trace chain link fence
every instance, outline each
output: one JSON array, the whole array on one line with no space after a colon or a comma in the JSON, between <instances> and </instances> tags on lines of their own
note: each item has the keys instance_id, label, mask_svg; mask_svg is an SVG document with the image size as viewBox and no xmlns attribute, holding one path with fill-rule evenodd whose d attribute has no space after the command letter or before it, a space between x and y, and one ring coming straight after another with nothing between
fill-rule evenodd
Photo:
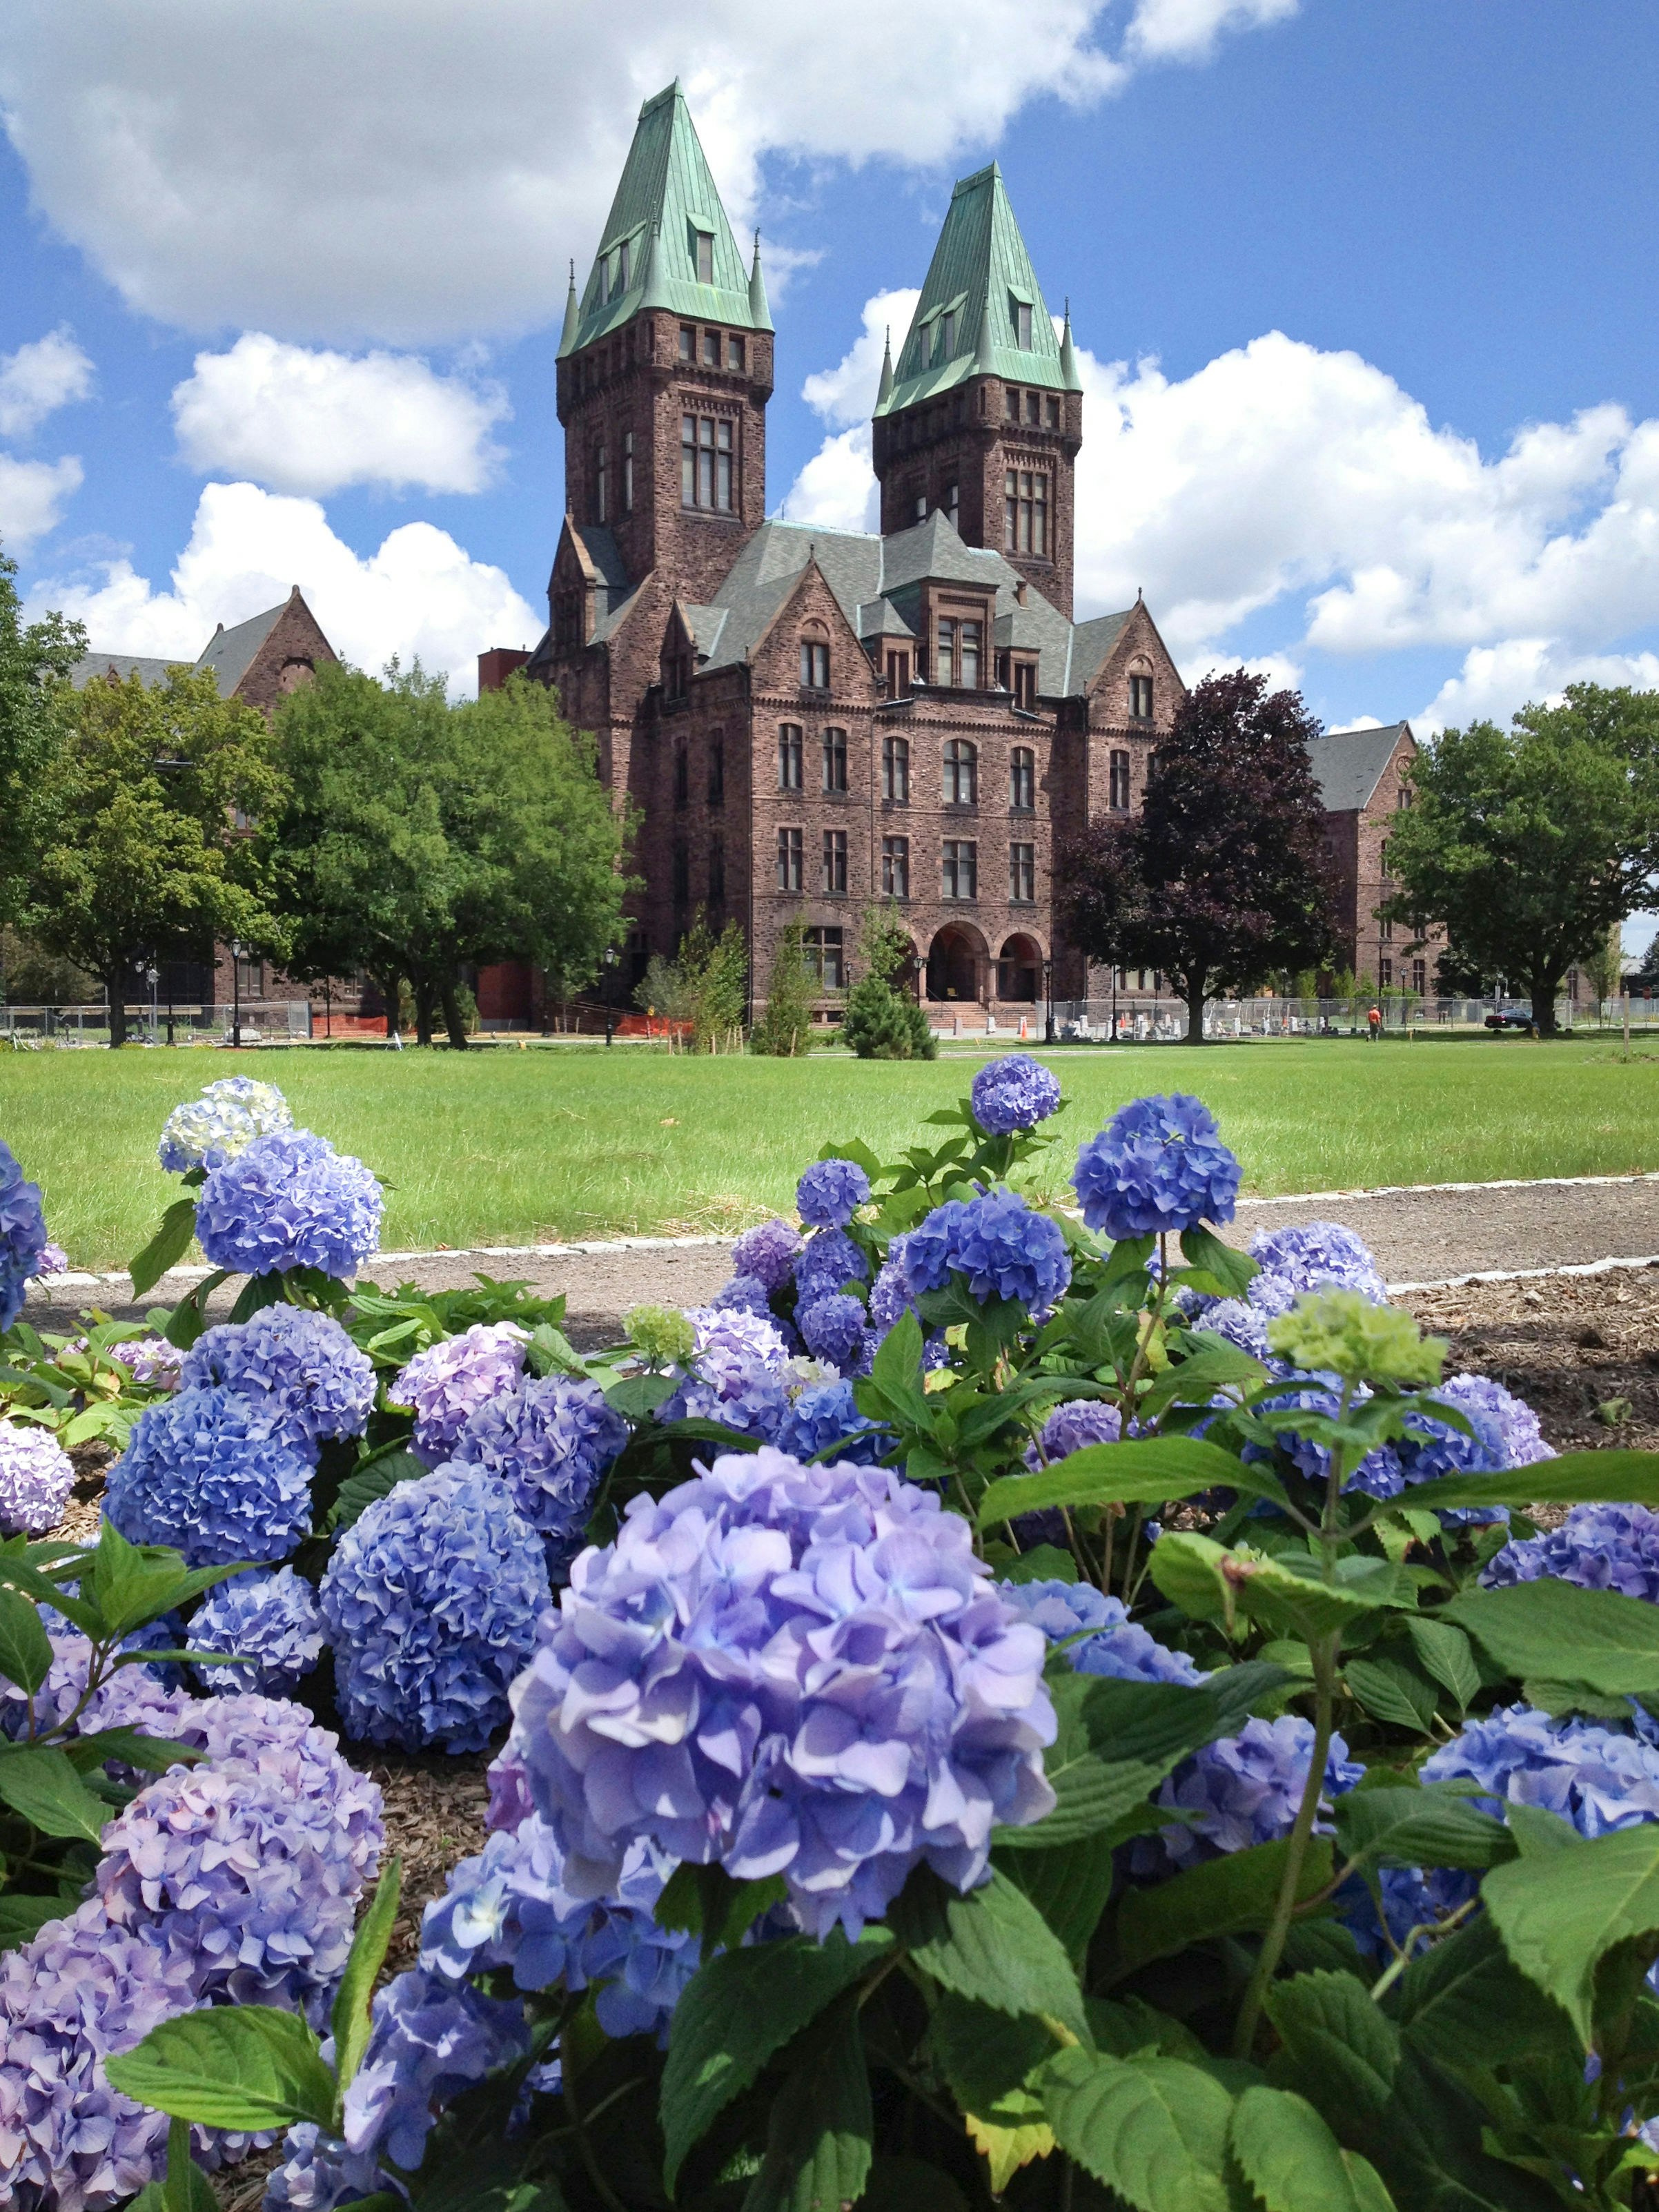
<instances>
[{"instance_id":1,"label":"chain link fence","mask_svg":"<svg viewBox=\"0 0 1659 2212\"><path fill-rule=\"evenodd\" d=\"M238 1017L241 1045L304 1041L313 1035L313 1009L306 1000L244 1000L240 1006L173 1004L160 1000L153 1008L148 1000L125 1007L128 1042L141 1044L231 1044ZM106 1048L110 1041L108 1007L101 1004L88 1006L0 1006L0 1039L14 1048Z\"/></svg>"}]
</instances>

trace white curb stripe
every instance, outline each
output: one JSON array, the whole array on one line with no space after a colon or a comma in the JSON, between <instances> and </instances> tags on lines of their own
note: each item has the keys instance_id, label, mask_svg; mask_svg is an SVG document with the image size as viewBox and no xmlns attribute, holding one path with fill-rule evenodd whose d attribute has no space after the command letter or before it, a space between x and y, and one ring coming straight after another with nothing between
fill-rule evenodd
<instances>
[{"instance_id":1,"label":"white curb stripe","mask_svg":"<svg viewBox=\"0 0 1659 2212\"><path fill-rule=\"evenodd\" d=\"M1601 1259L1595 1261L1510 1271L1478 1271L1435 1281L1389 1283L1385 1286L1391 1294L1399 1295L1462 1287L1470 1285L1523 1281L1548 1278L1594 1276L1621 1270L1639 1270L1659 1267L1659 1255L1643 1257Z\"/></svg>"}]
</instances>

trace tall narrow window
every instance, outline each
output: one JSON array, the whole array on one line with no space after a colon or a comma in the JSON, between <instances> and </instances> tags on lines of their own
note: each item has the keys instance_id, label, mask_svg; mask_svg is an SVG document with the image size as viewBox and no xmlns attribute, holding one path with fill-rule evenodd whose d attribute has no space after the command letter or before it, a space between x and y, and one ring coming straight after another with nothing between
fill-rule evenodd
<instances>
[{"instance_id":1,"label":"tall narrow window","mask_svg":"<svg viewBox=\"0 0 1659 2212\"><path fill-rule=\"evenodd\" d=\"M1029 711L1035 711L1036 704L1037 664L1030 660L1014 661L1012 667L1012 690L1014 704Z\"/></svg>"},{"instance_id":2,"label":"tall narrow window","mask_svg":"<svg viewBox=\"0 0 1659 2212\"><path fill-rule=\"evenodd\" d=\"M608 479L606 448L601 442L594 448L594 500L593 520L601 524L607 520L608 495Z\"/></svg>"},{"instance_id":3,"label":"tall narrow window","mask_svg":"<svg viewBox=\"0 0 1659 2212\"><path fill-rule=\"evenodd\" d=\"M1114 750L1109 755L1109 805L1113 811L1127 811L1130 805L1130 757L1127 750Z\"/></svg>"},{"instance_id":4,"label":"tall narrow window","mask_svg":"<svg viewBox=\"0 0 1659 2212\"><path fill-rule=\"evenodd\" d=\"M1048 551L1048 480L1046 473L1039 471L1033 474L1032 541L1030 550L1035 556L1047 559Z\"/></svg>"},{"instance_id":5,"label":"tall narrow window","mask_svg":"<svg viewBox=\"0 0 1659 2212\"><path fill-rule=\"evenodd\" d=\"M882 764L883 798L884 801L896 805L908 805L910 793L910 749L908 740L901 736L885 735L883 739Z\"/></svg>"},{"instance_id":6,"label":"tall narrow window","mask_svg":"<svg viewBox=\"0 0 1659 2212\"><path fill-rule=\"evenodd\" d=\"M699 461L697 503L703 507L712 507L714 503L715 477L715 425L712 418L701 418L699 428Z\"/></svg>"},{"instance_id":7,"label":"tall narrow window","mask_svg":"<svg viewBox=\"0 0 1659 2212\"><path fill-rule=\"evenodd\" d=\"M882 840L882 893L885 896L899 900L908 900L909 896L909 839L903 836L889 836Z\"/></svg>"},{"instance_id":8,"label":"tall narrow window","mask_svg":"<svg viewBox=\"0 0 1659 2212\"><path fill-rule=\"evenodd\" d=\"M730 371L743 373L746 366L746 344L743 336L733 334L727 337L727 367Z\"/></svg>"},{"instance_id":9,"label":"tall narrow window","mask_svg":"<svg viewBox=\"0 0 1659 2212\"><path fill-rule=\"evenodd\" d=\"M804 834L800 828L780 828L777 831L777 872L779 890L786 892L800 892L803 888L803 854Z\"/></svg>"},{"instance_id":10,"label":"tall narrow window","mask_svg":"<svg viewBox=\"0 0 1659 2212\"><path fill-rule=\"evenodd\" d=\"M800 679L802 686L807 689L826 690L830 688L829 647L826 641L803 639L800 648Z\"/></svg>"},{"instance_id":11,"label":"tall narrow window","mask_svg":"<svg viewBox=\"0 0 1659 2212\"><path fill-rule=\"evenodd\" d=\"M960 623L959 684L963 689L978 690L981 684L982 625L978 620L964 619Z\"/></svg>"},{"instance_id":12,"label":"tall narrow window","mask_svg":"<svg viewBox=\"0 0 1659 2212\"><path fill-rule=\"evenodd\" d=\"M1010 805L1012 810L1020 811L1033 811L1035 806L1035 754L1030 748L1018 746L1012 750L1010 757Z\"/></svg>"},{"instance_id":13,"label":"tall narrow window","mask_svg":"<svg viewBox=\"0 0 1659 2212\"><path fill-rule=\"evenodd\" d=\"M823 788L826 793L844 794L848 789L848 764L847 732L842 729L827 728L823 732L822 744Z\"/></svg>"},{"instance_id":14,"label":"tall narrow window","mask_svg":"<svg viewBox=\"0 0 1659 2212\"><path fill-rule=\"evenodd\" d=\"M688 414L682 416L682 499L684 506L693 507L696 504L696 417Z\"/></svg>"},{"instance_id":15,"label":"tall narrow window","mask_svg":"<svg viewBox=\"0 0 1659 2212\"><path fill-rule=\"evenodd\" d=\"M694 227L692 240L696 279L700 284L712 285L714 279L714 238L711 233Z\"/></svg>"},{"instance_id":16,"label":"tall narrow window","mask_svg":"<svg viewBox=\"0 0 1659 2212\"><path fill-rule=\"evenodd\" d=\"M836 895L844 894L847 890L848 834L843 830L827 830L823 833L823 890L826 894Z\"/></svg>"},{"instance_id":17,"label":"tall narrow window","mask_svg":"<svg viewBox=\"0 0 1659 2212\"><path fill-rule=\"evenodd\" d=\"M954 685L956 679L957 622L952 618L940 618L937 625L937 650L936 680L940 686L948 687Z\"/></svg>"},{"instance_id":18,"label":"tall narrow window","mask_svg":"<svg viewBox=\"0 0 1659 2212\"><path fill-rule=\"evenodd\" d=\"M724 844L721 839L716 838L711 842L708 854L708 898L710 907L723 906L726 897L726 862Z\"/></svg>"},{"instance_id":19,"label":"tall narrow window","mask_svg":"<svg viewBox=\"0 0 1659 2212\"><path fill-rule=\"evenodd\" d=\"M1378 968L1378 988L1385 992L1392 988L1393 981L1393 963L1391 958L1387 957L1379 958Z\"/></svg>"},{"instance_id":20,"label":"tall narrow window","mask_svg":"<svg viewBox=\"0 0 1659 2212\"><path fill-rule=\"evenodd\" d=\"M802 787L803 769L802 732L799 726L785 724L780 726L778 746L778 786L781 790L799 791Z\"/></svg>"},{"instance_id":21,"label":"tall narrow window","mask_svg":"<svg viewBox=\"0 0 1659 2212\"><path fill-rule=\"evenodd\" d=\"M1412 988L1418 994L1424 994L1426 986L1426 963L1424 958L1417 958L1413 960L1413 974Z\"/></svg>"},{"instance_id":22,"label":"tall narrow window","mask_svg":"<svg viewBox=\"0 0 1659 2212\"><path fill-rule=\"evenodd\" d=\"M702 362L704 366L716 368L720 366L721 356L721 333L717 330L706 328L702 334Z\"/></svg>"},{"instance_id":23,"label":"tall narrow window","mask_svg":"<svg viewBox=\"0 0 1659 2212\"><path fill-rule=\"evenodd\" d=\"M707 800L711 808L722 808L724 799L724 750L723 737L716 732L709 739L708 762Z\"/></svg>"},{"instance_id":24,"label":"tall narrow window","mask_svg":"<svg viewBox=\"0 0 1659 2212\"><path fill-rule=\"evenodd\" d=\"M681 325L679 329L678 345L679 358L684 362L691 362L695 360L696 341L696 331L693 326Z\"/></svg>"},{"instance_id":25,"label":"tall narrow window","mask_svg":"<svg viewBox=\"0 0 1659 2212\"><path fill-rule=\"evenodd\" d=\"M676 747L673 767L673 799L676 808L684 808L689 802L690 781L689 754L686 744L683 741Z\"/></svg>"},{"instance_id":26,"label":"tall narrow window","mask_svg":"<svg viewBox=\"0 0 1659 2212\"><path fill-rule=\"evenodd\" d=\"M690 856L688 848L684 842L677 842L672 850L672 897L676 907L683 907L690 901Z\"/></svg>"},{"instance_id":27,"label":"tall narrow window","mask_svg":"<svg viewBox=\"0 0 1659 2212\"><path fill-rule=\"evenodd\" d=\"M947 486L943 507L954 526L959 526L960 489L958 483L953 482Z\"/></svg>"},{"instance_id":28,"label":"tall narrow window","mask_svg":"<svg viewBox=\"0 0 1659 2212\"><path fill-rule=\"evenodd\" d=\"M1019 421L1021 408L1019 390L1016 387L1006 387L1005 394L1005 410L1007 420L1016 422Z\"/></svg>"},{"instance_id":29,"label":"tall narrow window","mask_svg":"<svg viewBox=\"0 0 1659 2212\"><path fill-rule=\"evenodd\" d=\"M909 696L911 658L908 652L890 650L885 653L884 664L888 696L895 700Z\"/></svg>"},{"instance_id":30,"label":"tall narrow window","mask_svg":"<svg viewBox=\"0 0 1659 2212\"><path fill-rule=\"evenodd\" d=\"M1018 349L1029 351L1032 346L1032 309L1029 302L1011 298L1011 317L1014 342Z\"/></svg>"},{"instance_id":31,"label":"tall narrow window","mask_svg":"<svg viewBox=\"0 0 1659 2212\"><path fill-rule=\"evenodd\" d=\"M622 501L623 513L633 512L635 495L634 460L635 434L631 431L623 433L622 446Z\"/></svg>"},{"instance_id":32,"label":"tall narrow window","mask_svg":"<svg viewBox=\"0 0 1659 2212\"><path fill-rule=\"evenodd\" d=\"M803 950L807 968L824 990L839 991L845 988L844 931L839 927L812 927L804 933Z\"/></svg>"},{"instance_id":33,"label":"tall narrow window","mask_svg":"<svg viewBox=\"0 0 1659 2212\"><path fill-rule=\"evenodd\" d=\"M952 739L946 742L944 750L944 800L948 805L974 805L977 803L977 749L969 740Z\"/></svg>"},{"instance_id":34,"label":"tall narrow window","mask_svg":"<svg viewBox=\"0 0 1659 2212\"><path fill-rule=\"evenodd\" d=\"M916 495L914 503L914 520L919 524L926 520L928 510L926 494Z\"/></svg>"},{"instance_id":35,"label":"tall narrow window","mask_svg":"<svg viewBox=\"0 0 1659 2212\"><path fill-rule=\"evenodd\" d=\"M948 312L941 317L939 325L940 340L938 358L947 362L955 355L957 317L954 312Z\"/></svg>"},{"instance_id":36,"label":"tall narrow window","mask_svg":"<svg viewBox=\"0 0 1659 2212\"><path fill-rule=\"evenodd\" d=\"M1045 400L1045 427L1051 430L1057 430L1061 427L1060 412L1060 403L1057 398L1050 396Z\"/></svg>"},{"instance_id":37,"label":"tall narrow window","mask_svg":"<svg viewBox=\"0 0 1659 2212\"><path fill-rule=\"evenodd\" d=\"M1012 903L1026 904L1035 903L1035 847L1031 842L1021 842L1010 844L1010 900Z\"/></svg>"},{"instance_id":38,"label":"tall narrow window","mask_svg":"<svg viewBox=\"0 0 1659 2212\"><path fill-rule=\"evenodd\" d=\"M947 900L975 900L977 896L977 847L973 842L948 840L943 843L941 895Z\"/></svg>"},{"instance_id":39,"label":"tall narrow window","mask_svg":"<svg viewBox=\"0 0 1659 2212\"><path fill-rule=\"evenodd\" d=\"M733 504L732 489L733 428L730 421L721 419L716 426L715 505L720 511L731 512Z\"/></svg>"},{"instance_id":40,"label":"tall narrow window","mask_svg":"<svg viewBox=\"0 0 1659 2212\"><path fill-rule=\"evenodd\" d=\"M1149 675L1135 674L1129 678L1130 712L1132 718L1139 720L1152 720L1153 713L1153 678Z\"/></svg>"}]
</instances>

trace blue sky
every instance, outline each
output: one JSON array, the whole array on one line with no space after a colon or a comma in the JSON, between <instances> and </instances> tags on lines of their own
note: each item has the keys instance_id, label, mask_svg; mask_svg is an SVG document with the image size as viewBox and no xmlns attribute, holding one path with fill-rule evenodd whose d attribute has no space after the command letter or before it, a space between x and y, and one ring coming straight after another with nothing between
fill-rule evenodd
<instances>
[{"instance_id":1,"label":"blue sky","mask_svg":"<svg viewBox=\"0 0 1659 2212\"><path fill-rule=\"evenodd\" d=\"M140 21L116 0L15 0L1 27L0 534L34 604L72 607L106 646L173 653L300 583L342 650L368 665L416 651L465 684L479 647L533 641L562 506L552 363L568 256L585 269L641 98L681 74L733 218L764 232L780 344L769 430L769 503L823 523L860 526L868 511L866 420L884 323L907 313L955 177L998 155L1052 310L1067 295L1089 364L1078 524L1080 612L1146 595L1188 673L1244 657L1296 680L1329 723L1407 715L1422 727L1510 710L1580 676L1659 684L1659 365L1650 302L1659 240L1659 144L1650 126L1659 18L1650 0L805 0L787 12L754 0L580 9L570 0L407 0L392 43L375 0L296 0L278 16L241 0L149 0Z\"/></svg>"}]
</instances>

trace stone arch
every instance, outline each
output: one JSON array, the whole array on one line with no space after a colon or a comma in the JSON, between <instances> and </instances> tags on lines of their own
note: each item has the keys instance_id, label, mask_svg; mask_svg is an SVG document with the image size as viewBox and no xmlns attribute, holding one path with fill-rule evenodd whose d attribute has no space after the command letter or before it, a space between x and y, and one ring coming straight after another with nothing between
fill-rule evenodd
<instances>
[{"instance_id":1,"label":"stone arch","mask_svg":"<svg viewBox=\"0 0 1659 2212\"><path fill-rule=\"evenodd\" d=\"M955 920L942 926L934 934L928 950L926 978L927 998L931 1001L964 1004L979 1000L988 958L988 947L981 932L971 923Z\"/></svg>"},{"instance_id":2,"label":"stone arch","mask_svg":"<svg viewBox=\"0 0 1659 2212\"><path fill-rule=\"evenodd\" d=\"M996 964L998 999L1003 1002L1035 1005L1040 999L1043 955L1039 941L1029 933L1016 933L1004 941Z\"/></svg>"}]
</instances>

